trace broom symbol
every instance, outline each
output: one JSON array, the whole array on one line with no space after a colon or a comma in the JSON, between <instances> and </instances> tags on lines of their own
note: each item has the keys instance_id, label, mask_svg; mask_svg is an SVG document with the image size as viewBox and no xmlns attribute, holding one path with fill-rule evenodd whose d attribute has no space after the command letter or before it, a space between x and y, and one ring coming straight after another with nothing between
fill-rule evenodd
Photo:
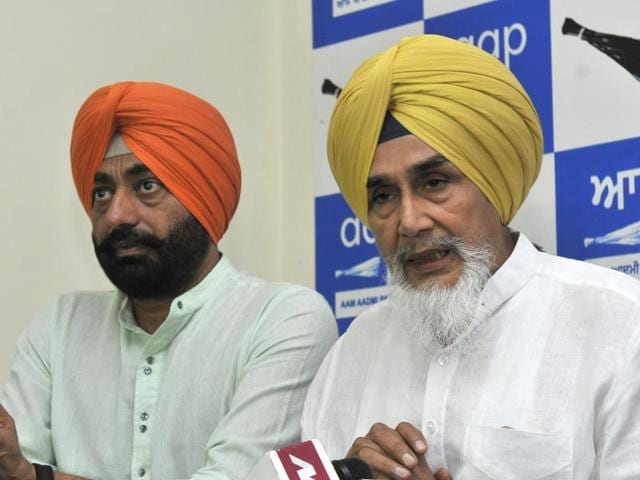
<instances>
[{"instance_id":1,"label":"broom symbol","mask_svg":"<svg viewBox=\"0 0 640 480\"><path fill-rule=\"evenodd\" d=\"M562 28L563 35L571 35L579 37L610 57L632 74L640 82L640 40L633 38L598 32L584 27L572 19L567 17L564 22Z\"/></svg>"},{"instance_id":2,"label":"broom symbol","mask_svg":"<svg viewBox=\"0 0 640 480\"><path fill-rule=\"evenodd\" d=\"M631 246L640 245L640 221L639 221L608 233L602 236L591 238L584 238L584 246L588 247L594 244L613 244Z\"/></svg>"},{"instance_id":3,"label":"broom symbol","mask_svg":"<svg viewBox=\"0 0 640 480\"><path fill-rule=\"evenodd\" d=\"M338 97L342 91L342 88L339 87L335 84L329 79L325 78L322 85L321 90L323 94L326 94Z\"/></svg>"},{"instance_id":4,"label":"broom symbol","mask_svg":"<svg viewBox=\"0 0 640 480\"><path fill-rule=\"evenodd\" d=\"M375 256L351 267L343 270L336 270L334 273L336 279L344 276L351 277L356 277L373 278L381 276L384 272L384 268L382 260L379 256Z\"/></svg>"}]
</instances>

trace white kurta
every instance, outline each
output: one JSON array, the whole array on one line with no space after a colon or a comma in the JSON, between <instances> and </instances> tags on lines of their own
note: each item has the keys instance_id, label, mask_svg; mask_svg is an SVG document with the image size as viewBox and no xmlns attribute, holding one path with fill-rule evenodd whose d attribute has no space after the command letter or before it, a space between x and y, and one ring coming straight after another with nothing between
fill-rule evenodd
<instances>
[{"instance_id":1,"label":"white kurta","mask_svg":"<svg viewBox=\"0 0 640 480\"><path fill-rule=\"evenodd\" d=\"M298 286L263 281L235 270L225 256L197 286L173 300L167 319L152 336L136 326L127 298L119 292L87 292L61 296L46 308L17 343L17 356L1 402L15 418L22 450L32 461L54 465L62 472L98 479L164 479L187 478L215 480L241 480L266 450L299 441L299 420L306 390L324 355L337 336L336 325L328 305L318 293Z\"/></svg>"},{"instance_id":2,"label":"white kurta","mask_svg":"<svg viewBox=\"0 0 640 480\"><path fill-rule=\"evenodd\" d=\"M640 479L640 282L615 271L541 253L521 234L513 253L489 281L481 295L479 312L470 328L472 344L463 351L456 345L444 349L433 342L426 348L408 334L385 301L362 314L328 354L309 391L303 416L303 438L319 438L333 458L343 457L356 437L365 435L375 421L394 427L405 420L420 428L428 440L427 462L434 469L447 466L455 480L485 479L514 480L554 479L599 480Z\"/></svg>"}]
</instances>

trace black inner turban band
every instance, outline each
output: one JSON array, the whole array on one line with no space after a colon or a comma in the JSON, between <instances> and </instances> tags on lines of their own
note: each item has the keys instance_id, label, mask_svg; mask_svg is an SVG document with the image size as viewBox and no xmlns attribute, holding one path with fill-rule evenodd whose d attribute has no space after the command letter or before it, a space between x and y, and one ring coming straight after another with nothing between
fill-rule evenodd
<instances>
[{"instance_id":1,"label":"black inner turban band","mask_svg":"<svg viewBox=\"0 0 640 480\"><path fill-rule=\"evenodd\" d=\"M411 135L411 132L404 127L389 111L387 111L383 123L380 134L378 140L378 144L380 144L393 139L396 138L407 135Z\"/></svg>"}]
</instances>

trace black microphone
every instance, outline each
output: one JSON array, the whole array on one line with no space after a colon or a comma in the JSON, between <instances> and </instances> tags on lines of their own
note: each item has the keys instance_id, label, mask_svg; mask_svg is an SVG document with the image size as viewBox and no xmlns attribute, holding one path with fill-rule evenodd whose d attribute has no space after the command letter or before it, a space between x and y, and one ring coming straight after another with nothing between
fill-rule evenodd
<instances>
[{"instance_id":1,"label":"black microphone","mask_svg":"<svg viewBox=\"0 0 640 480\"><path fill-rule=\"evenodd\" d=\"M356 458L346 458L341 460L335 460L331 462L340 480L356 480L373 479L373 474L367 463L360 459Z\"/></svg>"}]
</instances>

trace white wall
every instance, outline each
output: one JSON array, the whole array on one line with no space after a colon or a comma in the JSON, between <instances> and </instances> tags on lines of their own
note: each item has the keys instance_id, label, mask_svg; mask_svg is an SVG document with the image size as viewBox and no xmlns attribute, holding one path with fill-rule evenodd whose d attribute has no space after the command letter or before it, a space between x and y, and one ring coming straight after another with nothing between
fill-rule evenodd
<instances>
[{"instance_id":1,"label":"white wall","mask_svg":"<svg viewBox=\"0 0 640 480\"><path fill-rule=\"evenodd\" d=\"M313 180L311 100L311 14L309 1L258 0L192 0L177 2L171 0L99 1L75 0L2 2L0 23L0 156L4 169L0 200L1 235L0 240L0 301L5 315L0 324L0 385L7 376L17 336L46 301L58 293L80 289L110 288L93 256L90 240L90 225L76 197L70 175L68 151L72 120L83 99L97 87L119 80L152 80L174 84L208 100L224 114L234 134L243 170L243 190L239 210L221 246L237 266L265 277L313 285Z\"/></svg>"}]
</instances>

